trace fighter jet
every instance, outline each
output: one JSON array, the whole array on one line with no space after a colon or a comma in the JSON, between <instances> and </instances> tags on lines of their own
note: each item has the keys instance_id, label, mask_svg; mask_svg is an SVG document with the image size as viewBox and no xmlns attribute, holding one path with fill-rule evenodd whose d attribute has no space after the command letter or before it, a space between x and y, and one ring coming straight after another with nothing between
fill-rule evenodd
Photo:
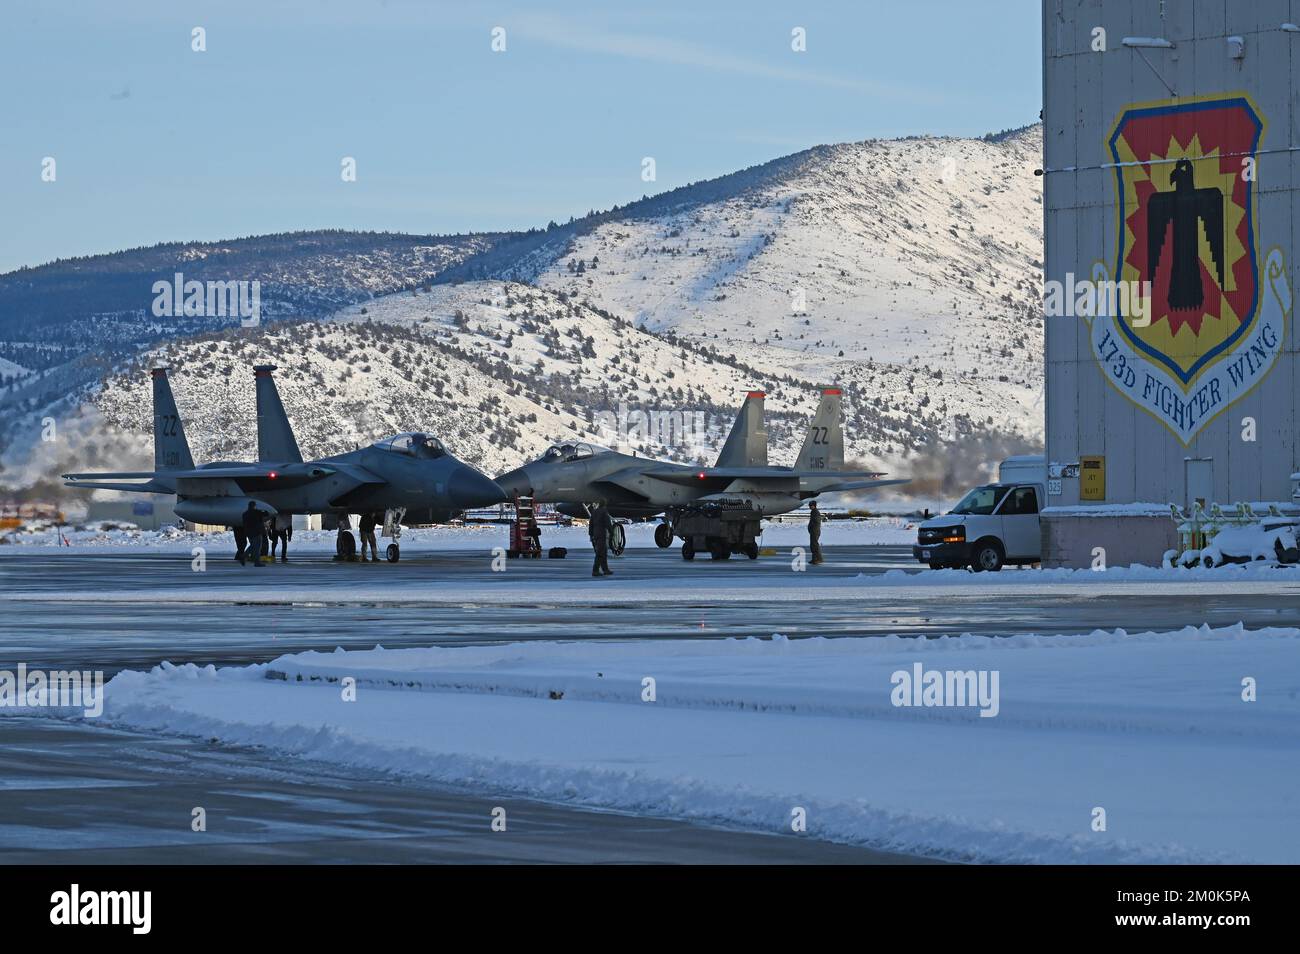
<instances>
[{"instance_id":1,"label":"fighter jet","mask_svg":"<svg viewBox=\"0 0 1300 954\"><path fill-rule=\"evenodd\" d=\"M457 512L506 500L501 488L479 471L453 457L435 437L419 431L391 436L360 450L304 462L271 375L275 366L263 365L254 368L257 395L259 460L255 462L222 461L195 466L164 367L152 369L155 467L151 472L64 474L67 487L176 495L176 515L196 523L238 526L250 501L268 515L323 514L346 519L346 514L383 511L396 528L403 523L444 522ZM349 557L355 549L355 541L344 524L339 533L339 556ZM401 553L396 541L386 550L389 561L396 562Z\"/></svg>"},{"instance_id":2,"label":"fighter jet","mask_svg":"<svg viewBox=\"0 0 1300 954\"><path fill-rule=\"evenodd\" d=\"M768 466L763 392L749 392L714 467L704 468L631 456L583 443L555 444L536 460L495 479L506 494L555 503L559 512L585 517L588 505L603 500L614 517L650 518L663 513L665 520L655 531L656 545L665 549L681 536L683 559L692 560L698 551L708 551L714 559L726 559L738 552L757 559L761 518L793 511L818 494L901 484L907 480L880 480L881 473L843 471L843 440L840 419L841 390L826 388L794 467Z\"/></svg>"}]
</instances>

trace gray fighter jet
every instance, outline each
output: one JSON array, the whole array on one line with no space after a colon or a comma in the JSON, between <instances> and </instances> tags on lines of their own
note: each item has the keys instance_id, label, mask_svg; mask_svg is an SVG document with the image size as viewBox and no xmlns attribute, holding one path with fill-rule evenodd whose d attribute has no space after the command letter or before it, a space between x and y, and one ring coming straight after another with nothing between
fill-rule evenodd
<instances>
[{"instance_id":1,"label":"gray fighter jet","mask_svg":"<svg viewBox=\"0 0 1300 954\"><path fill-rule=\"evenodd\" d=\"M153 369L155 471L63 475L68 487L98 489L176 495L176 515L195 523L238 526L250 501L268 515L322 514L346 520L347 514L384 511L386 524L444 522L460 511L504 501L507 497L493 481L449 453L437 439L423 432L402 433L356 451L304 462L271 375L275 367L264 365L254 368L258 411L258 462L220 461L195 467L164 367ZM356 543L344 522L339 533L339 556L351 556ZM387 548L388 559L395 562L401 555L396 541Z\"/></svg>"},{"instance_id":2,"label":"gray fighter jet","mask_svg":"<svg viewBox=\"0 0 1300 954\"><path fill-rule=\"evenodd\" d=\"M675 537L683 538L682 557L691 561L697 552L708 551L714 559L726 559L737 552L756 559L762 518L793 511L818 494L901 484L907 480L879 480L883 473L843 471L843 439L840 418L841 390L826 388L794 467L768 466L763 392L749 392L714 467L704 468L640 458L581 443L555 444L536 460L495 479L507 494L555 503L559 512L585 517L589 505L603 500L614 517L650 518L663 513L665 520L655 531L656 545L667 549Z\"/></svg>"}]
</instances>

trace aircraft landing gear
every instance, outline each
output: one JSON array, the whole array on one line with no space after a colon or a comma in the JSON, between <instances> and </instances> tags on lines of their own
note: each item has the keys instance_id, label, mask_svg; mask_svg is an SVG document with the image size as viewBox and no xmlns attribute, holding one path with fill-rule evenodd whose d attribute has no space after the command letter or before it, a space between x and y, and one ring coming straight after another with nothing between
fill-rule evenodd
<instances>
[{"instance_id":1,"label":"aircraft landing gear","mask_svg":"<svg viewBox=\"0 0 1300 954\"><path fill-rule=\"evenodd\" d=\"M398 542L402 532L402 521L405 516L406 508L387 509L384 516L383 535L391 538L393 542L386 547L386 557L388 562L395 563L400 560L400 546Z\"/></svg>"},{"instance_id":2,"label":"aircraft landing gear","mask_svg":"<svg viewBox=\"0 0 1300 954\"><path fill-rule=\"evenodd\" d=\"M671 546L673 539L673 534L671 525L665 522L658 525L655 530L654 535L655 544L660 548L667 548Z\"/></svg>"}]
</instances>

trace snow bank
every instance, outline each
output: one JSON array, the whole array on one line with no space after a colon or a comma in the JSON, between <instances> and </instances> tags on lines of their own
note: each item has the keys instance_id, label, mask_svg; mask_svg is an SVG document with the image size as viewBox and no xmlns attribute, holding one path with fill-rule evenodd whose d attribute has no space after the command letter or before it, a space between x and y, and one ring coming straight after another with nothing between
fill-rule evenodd
<instances>
[{"instance_id":1,"label":"snow bank","mask_svg":"<svg viewBox=\"0 0 1300 954\"><path fill-rule=\"evenodd\" d=\"M793 809L807 810L809 837L956 859L1020 862L1300 861L1300 630L1232 627L1159 633L1003 638L671 641L619 644L583 642L297 654L237 670L162 665L148 673L123 672L106 686L106 720L119 725L266 746L287 754L551 800L788 832ZM997 672L997 715L985 718L978 707L894 706L894 673L928 669ZM1242 701L1242 679L1258 679L1258 702ZM356 702L342 700L342 678L356 679ZM1091 830L1095 808L1106 810L1107 831ZM655 701L645 701L647 678L654 679Z\"/></svg>"}]
</instances>

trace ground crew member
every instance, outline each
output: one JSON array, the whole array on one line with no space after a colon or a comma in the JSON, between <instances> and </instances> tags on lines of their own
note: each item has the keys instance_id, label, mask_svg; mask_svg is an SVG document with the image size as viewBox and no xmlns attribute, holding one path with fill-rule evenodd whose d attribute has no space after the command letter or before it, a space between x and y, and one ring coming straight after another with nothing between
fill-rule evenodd
<instances>
[{"instance_id":1,"label":"ground crew member","mask_svg":"<svg viewBox=\"0 0 1300 954\"><path fill-rule=\"evenodd\" d=\"M822 564L824 561L820 544L820 538L821 526L823 518L818 508L816 501L810 501L810 512L808 530L813 564Z\"/></svg>"},{"instance_id":2,"label":"ground crew member","mask_svg":"<svg viewBox=\"0 0 1300 954\"><path fill-rule=\"evenodd\" d=\"M250 501L242 517L243 528L248 540L248 548L247 555L254 567L261 567L261 557L265 548L263 513L257 509L255 501Z\"/></svg>"},{"instance_id":3,"label":"ground crew member","mask_svg":"<svg viewBox=\"0 0 1300 954\"><path fill-rule=\"evenodd\" d=\"M274 560L276 545L278 541L281 554L281 562L287 562L287 552L288 544L291 538L292 526L292 517L285 515L278 515L271 521L272 534L271 555Z\"/></svg>"},{"instance_id":4,"label":"ground crew member","mask_svg":"<svg viewBox=\"0 0 1300 954\"><path fill-rule=\"evenodd\" d=\"M248 536L241 523L240 525L232 527L237 548L235 557L243 566L246 562L245 555L248 545Z\"/></svg>"},{"instance_id":5,"label":"ground crew member","mask_svg":"<svg viewBox=\"0 0 1300 954\"><path fill-rule=\"evenodd\" d=\"M375 535L375 529L379 521L379 515L373 512L360 514L359 528L361 543L361 549L360 560L365 563L367 545L370 547L372 562L380 562L377 553L377 543Z\"/></svg>"},{"instance_id":6,"label":"ground crew member","mask_svg":"<svg viewBox=\"0 0 1300 954\"><path fill-rule=\"evenodd\" d=\"M589 519L589 536L595 551L595 557L592 576L613 575L608 566L607 554L609 535L612 522L608 511L602 501L593 510Z\"/></svg>"}]
</instances>

